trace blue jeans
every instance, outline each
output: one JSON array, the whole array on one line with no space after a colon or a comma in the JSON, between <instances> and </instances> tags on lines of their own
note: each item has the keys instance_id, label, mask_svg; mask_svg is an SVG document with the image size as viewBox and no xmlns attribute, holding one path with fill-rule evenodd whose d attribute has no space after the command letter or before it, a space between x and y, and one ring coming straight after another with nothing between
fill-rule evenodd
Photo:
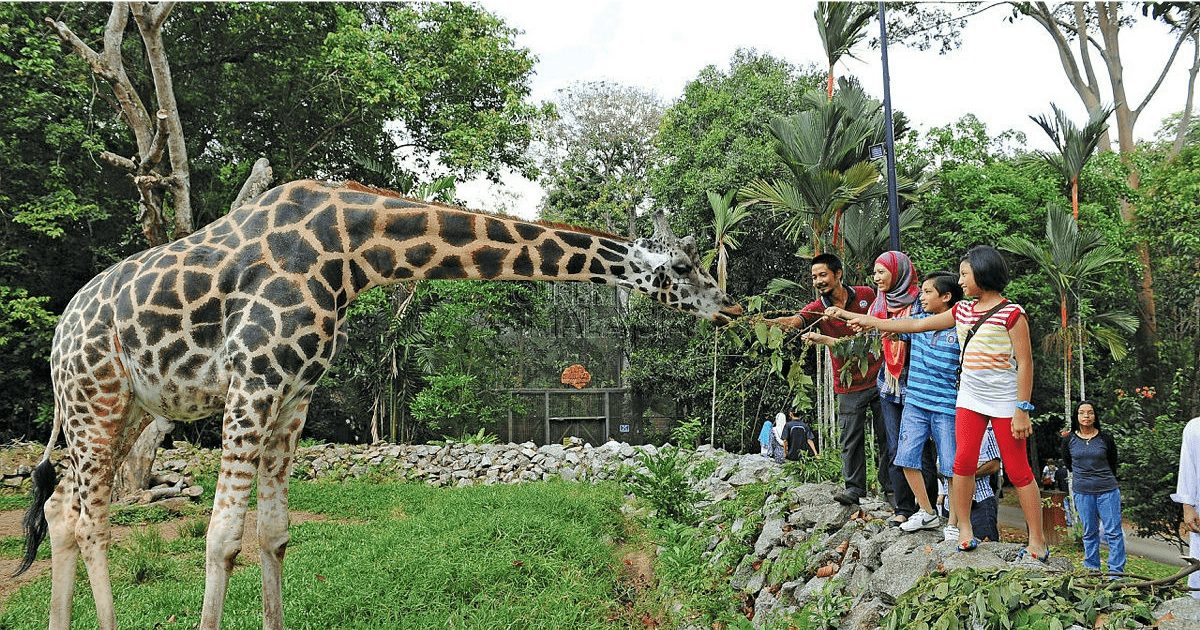
<instances>
[{"instance_id":1,"label":"blue jeans","mask_svg":"<svg viewBox=\"0 0 1200 630\"><path fill-rule=\"evenodd\" d=\"M953 463L956 451L955 434L955 415L951 413L941 413L906 404L903 409L899 427L899 440L895 455L895 465L905 468L921 469L923 453L927 440L932 437L937 450L937 457L940 464L940 474L947 479L953 476Z\"/></svg>"},{"instance_id":2,"label":"blue jeans","mask_svg":"<svg viewBox=\"0 0 1200 630\"><path fill-rule=\"evenodd\" d=\"M1108 572L1124 572L1126 557L1123 531L1121 525L1121 505L1119 488L1099 494L1078 493L1073 496L1083 529L1084 559L1083 564L1086 569L1099 570L1100 564L1100 555L1099 551L1101 528L1109 549L1109 556L1107 562Z\"/></svg>"},{"instance_id":3,"label":"blue jeans","mask_svg":"<svg viewBox=\"0 0 1200 630\"><path fill-rule=\"evenodd\" d=\"M895 465L897 449L899 442L901 417L903 409L903 405L881 397L880 404L886 435L886 472L889 477L894 498L893 505L896 515L910 516L917 511L917 502L900 466ZM882 467L879 474L884 474Z\"/></svg>"}]
</instances>

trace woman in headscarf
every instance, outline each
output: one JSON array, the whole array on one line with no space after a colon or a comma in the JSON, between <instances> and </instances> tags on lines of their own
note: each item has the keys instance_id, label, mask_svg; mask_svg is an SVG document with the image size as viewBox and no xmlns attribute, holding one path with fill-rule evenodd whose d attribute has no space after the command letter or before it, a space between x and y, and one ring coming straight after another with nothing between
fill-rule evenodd
<instances>
[{"instance_id":1,"label":"woman in headscarf","mask_svg":"<svg viewBox=\"0 0 1200 630\"><path fill-rule=\"evenodd\" d=\"M878 373L877 382L886 435L886 464L893 491L893 507L896 514L888 521L890 525L897 526L904 522L918 510L916 499L905 478L903 469L895 464L900 432L904 393L907 376L908 342L886 334L882 341L884 364ZM923 310L919 301L920 286L917 272L908 256L900 251L886 251L875 260L873 278L877 288L876 298L869 310L869 315L882 319L902 318L922 314Z\"/></svg>"},{"instance_id":2,"label":"woman in headscarf","mask_svg":"<svg viewBox=\"0 0 1200 630\"><path fill-rule=\"evenodd\" d=\"M773 437L773 424L771 420L766 420L763 425L758 437L758 440L760 444L761 454L765 457L771 457L771 445Z\"/></svg>"},{"instance_id":3,"label":"woman in headscarf","mask_svg":"<svg viewBox=\"0 0 1200 630\"><path fill-rule=\"evenodd\" d=\"M776 414L771 434L771 456L777 463L782 464L786 454L783 443L784 438L783 429L787 419L786 415L782 411Z\"/></svg>"}]
</instances>

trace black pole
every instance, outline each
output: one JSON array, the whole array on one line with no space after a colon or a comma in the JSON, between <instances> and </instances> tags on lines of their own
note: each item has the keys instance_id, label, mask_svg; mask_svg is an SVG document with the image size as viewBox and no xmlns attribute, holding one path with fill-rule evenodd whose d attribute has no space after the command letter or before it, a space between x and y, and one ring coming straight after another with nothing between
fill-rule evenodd
<instances>
[{"instance_id":1,"label":"black pole","mask_svg":"<svg viewBox=\"0 0 1200 630\"><path fill-rule=\"evenodd\" d=\"M885 121L885 139L890 246L892 250L900 251L899 219L898 214L898 200L896 180L893 119L890 92L890 78L887 48L887 34L884 2L879 2L879 11L880 37L882 56L883 78L883 98Z\"/></svg>"}]
</instances>

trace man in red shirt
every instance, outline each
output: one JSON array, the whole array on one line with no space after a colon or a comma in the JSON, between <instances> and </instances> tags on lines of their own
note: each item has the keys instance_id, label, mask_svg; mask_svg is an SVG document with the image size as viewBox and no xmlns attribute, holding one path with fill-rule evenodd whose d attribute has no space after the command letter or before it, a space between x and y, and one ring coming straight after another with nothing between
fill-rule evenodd
<instances>
[{"instance_id":1,"label":"man in red shirt","mask_svg":"<svg viewBox=\"0 0 1200 630\"><path fill-rule=\"evenodd\" d=\"M885 434L880 409L876 378L881 365L881 357L872 355L866 372L861 373L855 370L849 385L843 385L839 376L843 362L830 353L835 378L833 386L838 402L838 417L841 430L841 451L845 489L834 497L838 502L854 506L866 493L865 427L868 407L871 411L878 443L882 441ZM849 286L843 283L843 268L841 260L835 255L827 253L814 257L811 264L812 283L821 296L807 305L794 316L775 319L773 323L799 328L816 322L820 333L808 332L801 337L806 341L828 345L835 339L856 334L844 321L822 317L828 306L837 306L849 312L866 314L875 297L875 290L866 286ZM887 475L879 475L881 483Z\"/></svg>"}]
</instances>

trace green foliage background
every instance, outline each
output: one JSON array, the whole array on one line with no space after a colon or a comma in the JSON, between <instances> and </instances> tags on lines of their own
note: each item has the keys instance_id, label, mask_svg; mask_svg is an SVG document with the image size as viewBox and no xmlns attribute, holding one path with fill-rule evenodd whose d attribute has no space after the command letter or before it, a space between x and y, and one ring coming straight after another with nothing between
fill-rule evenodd
<instances>
[{"instance_id":1,"label":"green foliage background","mask_svg":"<svg viewBox=\"0 0 1200 630\"><path fill-rule=\"evenodd\" d=\"M196 224L202 225L223 214L257 156L267 156L281 181L299 177L346 178L402 190L446 176L498 178L504 168L537 176L529 145L556 108L530 98L534 55L515 43L516 30L475 4L221 4L177 5L165 31L189 151ZM715 443L731 450L753 450L758 426L797 395L785 377L813 373L813 363L790 338L763 352L745 349L746 329L722 332L635 295L626 300L607 287L552 288L537 284L431 283L365 294L350 315L348 344L313 402L306 438L366 441L373 413L399 418L402 439L420 440L490 430L520 403L499 393L506 388L554 386L563 367L578 361L591 367L598 385L630 387L629 415L710 426L716 372ZM125 176L99 163L99 150L132 155L131 136L83 62L56 40L43 18L62 19L87 41L97 42L108 5L8 3L0 8L0 239L0 438L45 439L50 398L47 360L54 319L78 288L103 268L144 247L135 217L136 195ZM1124 480L1130 494L1171 484L1169 466L1143 437L1200 413L1200 150L1193 135L1174 159L1163 141L1145 142L1135 157L1144 183L1136 194L1125 186L1125 166L1111 153L1090 160L1081 180L1081 221L1127 251L1144 240L1152 253L1161 328L1159 345L1117 361L1094 343L1085 348L1087 386L1132 461L1155 463L1154 488L1135 477ZM703 67L679 94L666 94L652 140L655 158L644 181L630 182L564 162L547 169L545 215L621 227L623 195L639 196L634 227L647 234L646 210L664 208L676 232L695 235L704 250L712 240L709 192L725 194L756 180L787 176L766 126L773 117L798 114L806 90L823 89L826 71L741 49L725 65ZM965 249L1011 235L1042 239L1046 203L1063 201L1063 180L1045 164L1028 158L1024 136L989 128L969 115L896 139L901 169L929 181L912 202L922 225L903 242L921 272L954 268ZM785 238L779 216L754 207L729 265L730 292L766 315L792 311L811 299L803 244ZM1036 347L1035 403L1043 410L1063 408L1061 361L1036 343L1056 327L1057 303L1041 272L1025 260L1011 259L1015 279L1006 293L1029 311ZM1136 260L1107 271L1090 311L1133 310ZM1065 418L1047 410L1038 417L1038 458L1054 453ZM149 100L148 73L132 26L123 51L131 78ZM1118 395L1141 386L1156 388L1134 415ZM217 428L212 423L181 429L185 437L212 443ZM1139 219L1131 228L1117 214L1123 197L1136 204ZM774 279L792 281L800 290L769 294ZM416 292L406 311L397 314L409 291Z\"/></svg>"}]
</instances>

